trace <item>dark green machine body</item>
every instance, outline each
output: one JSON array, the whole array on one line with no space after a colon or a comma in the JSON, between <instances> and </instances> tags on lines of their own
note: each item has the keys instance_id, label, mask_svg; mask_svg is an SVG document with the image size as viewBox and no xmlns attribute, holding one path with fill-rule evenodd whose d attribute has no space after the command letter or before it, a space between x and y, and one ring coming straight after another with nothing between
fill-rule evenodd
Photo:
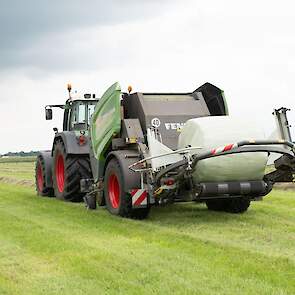
<instances>
[{"instance_id":1,"label":"dark green machine body","mask_svg":"<svg viewBox=\"0 0 295 295\"><path fill-rule=\"evenodd\" d=\"M170 148L175 150L177 147L178 137L182 127L186 121L192 118L207 116L212 116L227 115L228 111L226 101L224 97L223 91L210 83L206 83L191 93L140 93L138 92L130 94L121 92L120 84L115 83L104 93L96 107L91 121L90 130L91 140L92 144L91 148L93 173L95 181L103 177L107 155L112 151L116 150L133 148L138 149L136 144L128 142L130 138L134 138L140 143L147 144L146 140L147 128L154 127L158 129L162 136L162 142Z\"/></svg>"},{"instance_id":2,"label":"dark green machine body","mask_svg":"<svg viewBox=\"0 0 295 295\"><path fill-rule=\"evenodd\" d=\"M100 100L67 100L66 105L52 105L46 107L46 119L52 119L52 107L64 109L63 131L59 133L56 128L52 151L40 152L36 165L36 186L38 195L45 196L55 195L57 198L68 201L85 201L88 208L95 209L97 204L105 205L109 212L118 216L143 219L147 217L152 204L179 201L187 201L206 202L208 209L237 213L241 213L247 210L251 201L261 198L271 191L273 183L280 181L291 181L294 169L294 145L287 140L265 141L243 141L235 143L229 142L225 147L214 147L198 152L192 152L203 148L189 141L182 148L178 147L179 135L184 133L192 119L219 122L230 119L215 116L228 116L228 110L223 91L210 83L206 83L191 93L122 93L119 83L114 83L103 95ZM199 162L210 158L241 153L254 153L252 152L278 153L283 155L275 164L276 172L254 181L234 179L230 182L222 181L204 183L193 178L193 174ZM192 127L192 134L199 136L198 129ZM207 134L211 134L212 128L207 130ZM201 117L213 117L199 119Z\"/></svg>"},{"instance_id":3,"label":"dark green machine body","mask_svg":"<svg viewBox=\"0 0 295 295\"><path fill-rule=\"evenodd\" d=\"M94 180L88 188L93 188L102 204L104 199L110 212L117 215L128 217L136 213L140 202L135 201L146 194L147 201L144 205L140 218L145 218L151 204L158 202L185 201L192 200L206 203L209 209L227 211L233 213L241 213L247 210L251 200L260 199L271 191L273 182L291 179L293 168L289 169L286 177L281 176L282 165L275 165L281 171L274 176L266 175L263 180L253 181L234 179L229 183L222 182L204 183L194 183L193 172L198 162L211 157L221 156L227 154L266 151L279 153L293 160L292 151L286 151L282 147L271 148L274 143L293 147L292 143L285 141L266 141L231 143L223 147L201 152L199 157L195 154L189 152L189 148L202 149L189 145L183 147L186 151L178 150L179 136L182 129L189 120L204 117L228 116L228 110L223 91L210 83L206 83L191 93L122 93L119 84L115 83L105 93L97 104L90 124L91 150L90 154L92 170ZM117 194L125 201L121 205L114 199ZM245 146L238 148L238 143Z\"/></svg>"}]
</instances>

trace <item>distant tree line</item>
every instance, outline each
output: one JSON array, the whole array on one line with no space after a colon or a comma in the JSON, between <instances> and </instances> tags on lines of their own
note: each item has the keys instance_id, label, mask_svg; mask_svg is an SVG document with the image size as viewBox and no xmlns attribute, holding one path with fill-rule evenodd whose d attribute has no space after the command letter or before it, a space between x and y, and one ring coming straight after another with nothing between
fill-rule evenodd
<instances>
[{"instance_id":1,"label":"distant tree line","mask_svg":"<svg viewBox=\"0 0 295 295\"><path fill-rule=\"evenodd\" d=\"M6 156L7 157L21 157L36 156L38 152L39 151L33 151L27 152L21 151L19 152L9 152L5 154L0 155L0 157Z\"/></svg>"}]
</instances>

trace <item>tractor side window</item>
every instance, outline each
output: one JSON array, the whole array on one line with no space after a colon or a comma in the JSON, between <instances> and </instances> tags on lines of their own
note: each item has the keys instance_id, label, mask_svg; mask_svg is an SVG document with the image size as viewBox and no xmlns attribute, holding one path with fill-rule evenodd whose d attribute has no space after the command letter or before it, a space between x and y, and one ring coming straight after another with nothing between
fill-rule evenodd
<instances>
[{"instance_id":1,"label":"tractor side window","mask_svg":"<svg viewBox=\"0 0 295 295\"><path fill-rule=\"evenodd\" d=\"M88 125L90 125L90 123L91 117L94 112L95 108L96 105L94 104L88 104Z\"/></svg>"}]
</instances>

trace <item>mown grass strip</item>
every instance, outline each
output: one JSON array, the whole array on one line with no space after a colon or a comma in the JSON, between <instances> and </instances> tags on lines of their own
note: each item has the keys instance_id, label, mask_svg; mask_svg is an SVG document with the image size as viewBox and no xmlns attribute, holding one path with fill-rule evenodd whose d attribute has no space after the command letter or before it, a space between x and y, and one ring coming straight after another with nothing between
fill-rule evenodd
<instances>
[{"instance_id":1,"label":"mown grass strip","mask_svg":"<svg viewBox=\"0 0 295 295\"><path fill-rule=\"evenodd\" d=\"M208 212L203 205L189 204L179 204L164 208L153 208L150 218L144 221L136 221L114 217L101 208L96 211L86 211L81 204L64 203L54 199L36 197L32 189L1 184L0 189L0 291L9 294L239 294L295 294L294 232L295 224L293 212L295 195L291 192L275 192L263 202L256 203L245 215L233 215Z\"/></svg>"},{"instance_id":2,"label":"mown grass strip","mask_svg":"<svg viewBox=\"0 0 295 295\"><path fill-rule=\"evenodd\" d=\"M0 158L0 163L20 163L31 162L35 162L36 158L35 156L26 156L24 157L4 157Z\"/></svg>"}]
</instances>

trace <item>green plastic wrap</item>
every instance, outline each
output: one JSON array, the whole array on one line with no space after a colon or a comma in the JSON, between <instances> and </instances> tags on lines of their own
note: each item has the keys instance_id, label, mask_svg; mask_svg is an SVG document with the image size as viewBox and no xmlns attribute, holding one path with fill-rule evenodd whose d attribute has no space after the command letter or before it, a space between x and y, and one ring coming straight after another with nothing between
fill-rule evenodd
<instances>
[{"instance_id":1,"label":"green plastic wrap","mask_svg":"<svg viewBox=\"0 0 295 295\"><path fill-rule=\"evenodd\" d=\"M233 119L227 116L221 116L215 117L211 116L189 120L183 128L179 138L179 148L183 148L187 146L199 146L204 149L200 151L217 148L243 140L256 139L265 139L263 133L255 126L248 122L241 122L237 119ZM201 161L197 164L196 169L193 175L197 182L212 182L243 181L262 180L268 160L268 154L264 152L256 152L254 153L246 153L236 154L207 159Z\"/></svg>"}]
</instances>

